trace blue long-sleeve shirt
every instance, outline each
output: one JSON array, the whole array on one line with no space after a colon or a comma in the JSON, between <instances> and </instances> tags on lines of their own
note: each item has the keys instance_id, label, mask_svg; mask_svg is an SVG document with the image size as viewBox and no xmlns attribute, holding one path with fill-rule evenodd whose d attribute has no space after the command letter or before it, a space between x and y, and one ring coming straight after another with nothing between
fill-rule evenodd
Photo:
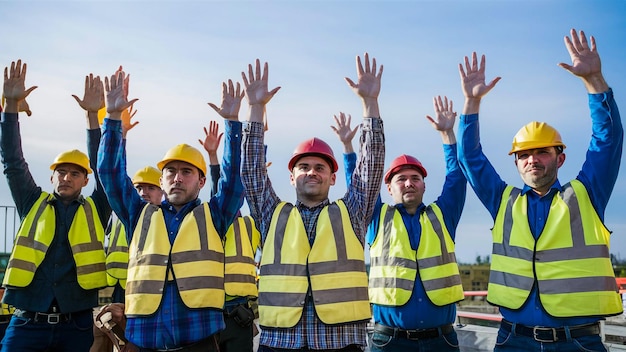
<instances>
[{"instance_id":1,"label":"blue long-sleeve shirt","mask_svg":"<svg viewBox=\"0 0 626 352\"><path fill-rule=\"evenodd\" d=\"M428 298L418 272L412 294L406 305L395 307L372 304L374 321L387 326L405 329L421 329L432 328L453 323L456 317L456 307L454 303L444 306L436 306ZM456 144L443 144L446 166L446 177L442 192L435 202L442 212L445 224L453 240L455 239L456 229L461 216L465 201L467 182L459 167L457 160L457 149ZM408 232L412 249L417 250L421 236L421 226L419 219L426 206L423 202L419 207L414 215L408 214L402 203L394 205L400 213L404 224ZM373 244L379 230L381 209L383 204L379 195L367 234L367 241L369 245ZM347 179L354 168L355 154L344 154L344 164Z\"/></svg>"},{"instance_id":2,"label":"blue long-sleeve shirt","mask_svg":"<svg viewBox=\"0 0 626 352\"><path fill-rule=\"evenodd\" d=\"M211 309L188 309L181 299L175 282L167 282L165 286L160 306L154 315L143 317L131 317L127 319L126 334L131 342L144 348L159 349L174 348L191 344L214 334L225 328L221 310ZM127 235L130 242L142 210L146 203L137 193L133 186L131 179L127 176L122 139L121 121L105 119L103 127L103 134L98 157L98 169L111 206L128 230ZM241 122L225 121L225 145L222 166L224 177L220 179L217 194L208 201L214 226L221 237L225 235L243 202L243 187L240 176L241 134ZM178 234L179 227L186 214L202 203L198 198L183 206L178 212L166 199L160 205L164 215L169 237L171 244Z\"/></svg>"},{"instance_id":3,"label":"blue long-sleeve shirt","mask_svg":"<svg viewBox=\"0 0 626 352\"><path fill-rule=\"evenodd\" d=\"M583 183L589 194L592 203L601 220L604 221L604 212L618 175L623 145L623 129L618 109L613 97L613 92L610 90L604 93L588 95L592 124L592 137L587 152L586 159L576 179ZM501 200L502 194L507 185L500 177L482 151L480 143L478 114L461 115L459 129L459 161L468 181L481 201L495 220ZM555 318L549 315L544 309L540 301L536 285L535 284L529 298L519 310L512 310L501 307L500 312L506 320L530 326L539 326L556 327L583 324L598 321L598 317ZM563 189L558 179L545 196L539 196L526 184L521 192L528 197L528 219L531 232L535 239L539 237L545 225L553 197Z\"/></svg>"},{"instance_id":4,"label":"blue long-sleeve shirt","mask_svg":"<svg viewBox=\"0 0 626 352\"><path fill-rule=\"evenodd\" d=\"M77 282L76 266L74 260L67 260L73 256L68 237L68 232L78 208L86 200L82 196L66 205L56 199L51 202L55 212L55 234L44 259L36 271L32 283L24 288L8 287L4 294L3 302L24 310L39 312L47 312L54 301L58 306L60 311L64 313L88 310L98 305L98 289L83 290ZM0 152L5 173L19 216L23 220L42 193L42 188L36 185L23 155L18 117L18 113L3 113L0 131ZM91 196L102 224L106 224L111 212L104 190L100 185L98 173L94 172L90 183L94 188ZM87 129L87 144L90 167L95 171L97 151L100 140L100 129Z\"/></svg>"}]
</instances>

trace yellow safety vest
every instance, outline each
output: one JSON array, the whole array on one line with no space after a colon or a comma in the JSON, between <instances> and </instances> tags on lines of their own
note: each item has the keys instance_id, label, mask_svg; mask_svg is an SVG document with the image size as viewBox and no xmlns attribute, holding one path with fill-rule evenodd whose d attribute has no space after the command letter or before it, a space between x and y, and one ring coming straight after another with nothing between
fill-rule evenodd
<instances>
[{"instance_id":1,"label":"yellow safety vest","mask_svg":"<svg viewBox=\"0 0 626 352\"><path fill-rule=\"evenodd\" d=\"M260 243L260 234L255 225L253 219L249 216L236 218L226 234L224 242L225 264L225 269L224 286L226 294L230 296L251 297L258 297L258 292L256 281L256 267L254 259L256 249Z\"/></svg>"},{"instance_id":2,"label":"yellow safety vest","mask_svg":"<svg viewBox=\"0 0 626 352\"><path fill-rule=\"evenodd\" d=\"M118 218L112 224L110 240L106 258L106 264L107 280L108 286L114 286L119 282L121 287L125 289L126 285L127 273L129 257L128 252L128 246L125 229L122 223Z\"/></svg>"},{"instance_id":3,"label":"yellow safety vest","mask_svg":"<svg viewBox=\"0 0 626 352\"><path fill-rule=\"evenodd\" d=\"M313 303L318 317L324 324L335 324L367 320L371 317L371 313L367 290L367 276L365 268L363 247L354 233L345 204L341 200L327 206L320 212L317 222L315 239L311 247L299 210L291 204L283 202L278 205L273 215L265 244L260 268L259 293L259 304L260 326L286 328L295 326L301 317L307 296L310 280Z\"/></svg>"},{"instance_id":4,"label":"yellow safety vest","mask_svg":"<svg viewBox=\"0 0 626 352\"><path fill-rule=\"evenodd\" d=\"M518 309L525 303L536 281L542 306L550 315L557 317L608 316L622 313L622 305L609 256L609 241L610 234L594 209L584 185L580 181L575 180L563 186L563 191L553 198L544 229L536 241L532 235L528 222L526 196L521 194L521 190L510 186L505 189L493 230L493 249L488 298L490 303L512 309Z\"/></svg>"},{"instance_id":5,"label":"yellow safety vest","mask_svg":"<svg viewBox=\"0 0 626 352\"><path fill-rule=\"evenodd\" d=\"M16 236L16 240L9 261L4 279L3 286L26 287L32 282L37 269L44 259L55 234L56 225L55 209L51 203L55 195L42 192L40 196L24 219ZM104 229L99 217L93 200L89 197L83 198L84 202L79 206L73 219L68 233L68 237L77 271L77 280L80 286L86 290L101 288L107 286L105 267L104 236Z\"/></svg>"},{"instance_id":6,"label":"yellow safety vest","mask_svg":"<svg viewBox=\"0 0 626 352\"><path fill-rule=\"evenodd\" d=\"M417 251L411 248L408 232L405 226L399 211L393 206L385 205L381 209L379 230L376 238L370 249L370 263L369 290L371 303L389 306L401 306L407 303L412 295L418 269L422 284L431 302L439 307L463 300L464 296L454 250L455 245L445 225L441 211L437 205L432 203L420 214L421 234Z\"/></svg>"},{"instance_id":7,"label":"yellow safety vest","mask_svg":"<svg viewBox=\"0 0 626 352\"><path fill-rule=\"evenodd\" d=\"M177 285L180 296L185 305L190 308L209 308L222 309L224 304L224 253L221 240L213 224L208 202L195 207L183 220L173 244L170 243L163 213L159 206L147 204L142 211L129 248L129 262L126 289L126 314L130 316L142 316L154 314L160 305L165 284L170 270Z\"/></svg>"}]
</instances>

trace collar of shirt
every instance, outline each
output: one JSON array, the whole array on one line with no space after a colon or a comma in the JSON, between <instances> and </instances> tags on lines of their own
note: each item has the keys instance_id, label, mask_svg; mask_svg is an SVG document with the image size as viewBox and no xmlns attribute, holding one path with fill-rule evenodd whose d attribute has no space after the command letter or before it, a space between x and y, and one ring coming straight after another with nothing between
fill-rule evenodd
<instances>
[{"instance_id":1,"label":"collar of shirt","mask_svg":"<svg viewBox=\"0 0 626 352\"><path fill-rule=\"evenodd\" d=\"M56 193L52 193L52 198L48 200L49 205L50 204L54 204L58 202L59 201L58 196ZM75 199L71 202L77 202L78 204L83 205L85 204L85 199L83 195L82 194L78 196L79 197Z\"/></svg>"},{"instance_id":2,"label":"collar of shirt","mask_svg":"<svg viewBox=\"0 0 626 352\"><path fill-rule=\"evenodd\" d=\"M329 199L325 199L325 200L316 205L312 207L308 207L298 200L297 200L295 205L299 211L304 211L302 210L309 211L314 211L325 206L329 205L330 203Z\"/></svg>"},{"instance_id":3,"label":"collar of shirt","mask_svg":"<svg viewBox=\"0 0 626 352\"><path fill-rule=\"evenodd\" d=\"M558 179L557 179L550 189L544 196L552 194L556 191L557 191L561 192L563 188L562 187ZM525 184L521 192L521 195L525 195L533 189L531 187Z\"/></svg>"}]
</instances>

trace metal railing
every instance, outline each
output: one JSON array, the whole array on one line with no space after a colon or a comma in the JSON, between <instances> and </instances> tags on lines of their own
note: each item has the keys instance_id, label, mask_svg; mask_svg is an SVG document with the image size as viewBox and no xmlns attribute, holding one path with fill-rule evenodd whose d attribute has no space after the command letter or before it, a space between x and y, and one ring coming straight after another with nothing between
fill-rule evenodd
<instances>
[{"instance_id":1,"label":"metal railing","mask_svg":"<svg viewBox=\"0 0 626 352\"><path fill-rule=\"evenodd\" d=\"M0 206L0 231L3 231L3 237L0 241L0 252L6 253L10 253L12 249L15 235L19 229L20 223L20 219L15 206Z\"/></svg>"}]
</instances>

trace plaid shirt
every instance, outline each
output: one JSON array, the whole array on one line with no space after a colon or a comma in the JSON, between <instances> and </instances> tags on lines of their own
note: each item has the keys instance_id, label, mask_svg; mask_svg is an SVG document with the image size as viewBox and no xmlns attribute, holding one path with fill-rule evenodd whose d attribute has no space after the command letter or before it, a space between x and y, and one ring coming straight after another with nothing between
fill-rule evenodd
<instances>
[{"instance_id":1,"label":"plaid shirt","mask_svg":"<svg viewBox=\"0 0 626 352\"><path fill-rule=\"evenodd\" d=\"M384 164L384 137L382 120L378 118L364 118L360 140L360 157L346 194L342 199L346 204L353 228L360 242L364 243L364 235L371 218L382 180ZM352 344L366 346L366 321L331 325L327 325L318 319L313 305L307 301L300 321L293 328L278 328L264 327L261 333L260 344L268 347L291 349L305 348L325 350L330 349L339 349ZM275 193L265 170L264 135L263 123L251 122L244 129L242 180L246 189L246 195L251 214L259 227L263 240L265 240L275 208L281 201ZM317 219L323 207L329 204L329 199L310 209L297 201L296 204L303 220L310 242L314 242Z\"/></svg>"},{"instance_id":2,"label":"plaid shirt","mask_svg":"<svg viewBox=\"0 0 626 352\"><path fill-rule=\"evenodd\" d=\"M143 348L158 349L176 348L191 344L217 333L225 327L222 311L217 309L188 309L181 299L176 282L165 283L159 308L152 316L128 317L126 329L127 336L131 342ZM126 170L125 147L121 134L121 122L105 119L103 133L98 156L98 171L104 175L101 179L112 208L129 231L127 233L130 242L139 217L146 203L136 192ZM217 194L208 201L214 226L221 237L225 235L243 202L243 186L240 181L240 169L241 123L225 120L225 144L223 162L224 177L219 181ZM184 205L178 212L168 201L164 200L161 205L171 244L178 235L178 229L185 216L202 203L198 198Z\"/></svg>"}]
</instances>

